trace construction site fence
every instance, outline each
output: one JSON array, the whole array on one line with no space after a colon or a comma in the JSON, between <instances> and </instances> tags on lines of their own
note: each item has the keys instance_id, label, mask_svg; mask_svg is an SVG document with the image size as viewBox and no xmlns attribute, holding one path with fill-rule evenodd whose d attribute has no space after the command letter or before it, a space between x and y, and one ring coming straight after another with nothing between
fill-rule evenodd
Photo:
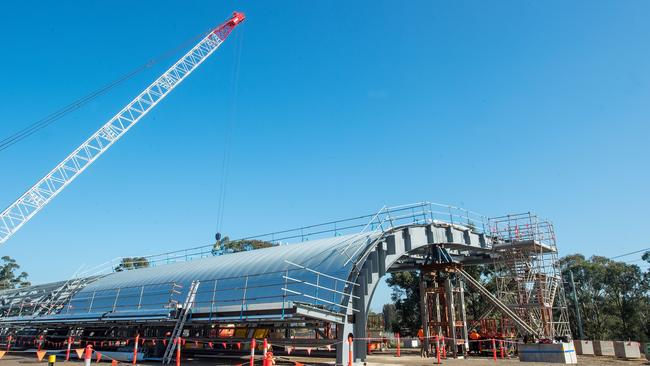
<instances>
[{"instance_id":1,"label":"construction site fence","mask_svg":"<svg viewBox=\"0 0 650 366\"><path fill-rule=\"evenodd\" d=\"M350 338L346 340L320 340L320 342L311 344L299 343L292 339L281 339L253 338L249 340L239 340L235 342L221 339L180 338L173 340L174 347L180 341L180 349L187 351L187 345L193 346L193 350L230 349L240 353L250 351L251 357L250 364L261 361L260 365L265 365L264 361L267 357L267 351L277 353L282 352L286 355L309 356L315 351L324 352L332 352L332 358L336 347L343 346L345 351L352 352L353 345L360 342L365 345L380 343L395 345L389 349L396 357L400 357L400 349L415 349L423 347L424 339L417 337L408 337L404 338L398 335L389 337L380 337ZM67 337L59 342L45 340L41 337L36 337L31 341L12 341L11 336L4 342L3 349L0 353L0 359L8 352L19 354L34 354L40 361L46 355L50 354L58 355L65 354L65 359L76 357L81 360L91 352L94 361L98 362L102 360L111 361L113 365L124 364L135 364L139 356L137 346L156 345L158 341L167 347L167 342L173 341L166 338L143 338L137 335L136 338L115 340L76 340L71 337ZM493 339L469 340L468 347L471 354L477 354L492 358L495 360L508 358L512 355L517 353L518 345L524 343L516 340L491 338ZM430 349L429 358L446 359L451 351L451 347L462 344L441 336L432 336L428 338ZM133 346L134 361L123 362L102 353L102 347L123 346ZM10 348L26 344L25 343L39 347L23 350L14 350ZM418 347L405 347L417 339ZM176 365L180 364L181 359L177 358Z\"/></svg>"}]
</instances>

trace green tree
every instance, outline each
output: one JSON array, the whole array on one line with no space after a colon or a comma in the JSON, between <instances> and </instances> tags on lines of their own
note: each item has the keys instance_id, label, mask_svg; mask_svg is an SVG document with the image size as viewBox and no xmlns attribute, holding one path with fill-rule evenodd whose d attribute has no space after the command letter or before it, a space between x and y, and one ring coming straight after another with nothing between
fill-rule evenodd
<instances>
[{"instance_id":1,"label":"green tree","mask_svg":"<svg viewBox=\"0 0 650 366\"><path fill-rule=\"evenodd\" d=\"M631 265L621 262L612 262L606 266L605 271L606 276L605 289L608 299L608 307L613 314L617 314L613 337L615 339L633 339L637 340L645 338L642 326L642 310L648 298L647 294L649 289L647 278L636 265Z\"/></svg>"},{"instance_id":2,"label":"green tree","mask_svg":"<svg viewBox=\"0 0 650 366\"><path fill-rule=\"evenodd\" d=\"M391 298L395 304L396 315L395 321L392 325L393 332L399 332L403 335L408 336L415 336L421 325L420 312L419 272L415 271L409 272L401 272L391 273L386 282L392 289Z\"/></svg>"},{"instance_id":3,"label":"green tree","mask_svg":"<svg viewBox=\"0 0 650 366\"><path fill-rule=\"evenodd\" d=\"M650 275L642 272L638 266L615 261L601 256L594 256L588 259L579 254L574 254L563 257L560 262L563 272L565 287L571 319L572 331L577 335L575 312L576 305L580 310L584 326L585 336L589 339L631 339L645 341L650 337L650 322L647 315L650 308ZM573 272L576 284L577 305L573 299L572 290L568 276L569 271Z\"/></svg>"},{"instance_id":4,"label":"green tree","mask_svg":"<svg viewBox=\"0 0 650 366\"><path fill-rule=\"evenodd\" d=\"M465 298L467 317L471 326L473 320L478 320L492 307L489 302L484 299L479 293L465 286ZM464 270L475 279L482 283L485 287L493 293L496 292L496 284L494 276L487 266L481 265L477 265L475 266L470 266L464 267Z\"/></svg>"},{"instance_id":5,"label":"green tree","mask_svg":"<svg viewBox=\"0 0 650 366\"><path fill-rule=\"evenodd\" d=\"M576 316L576 305L580 312L583 320L585 334L588 339L605 339L609 334L610 321L607 316L607 305L605 289L602 284L605 276L604 267L604 263L607 259L603 257L593 257L590 261L580 254L575 254L566 256L560 260L562 271L564 277L565 291L567 295L567 300L571 321L572 334L578 335ZM573 272L576 287L577 305L574 301L572 294L573 289L569 277L569 271Z\"/></svg>"},{"instance_id":6,"label":"green tree","mask_svg":"<svg viewBox=\"0 0 650 366\"><path fill-rule=\"evenodd\" d=\"M18 274L15 273L21 268L14 259L8 256L4 256L0 258L0 290L11 289L21 287L25 287L32 284L27 280L28 275L25 271Z\"/></svg>"},{"instance_id":7,"label":"green tree","mask_svg":"<svg viewBox=\"0 0 650 366\"><path fill-rule=\"evenodd\" d=\"M391 327L394 332L399 332L404 335L416 336L418 330L421 326L420 305L419 272L413 271L411 272L403 272L391 273L386 282L392 289L391 299L395 304L396 315ZM465 287L465 297L468 320L478 320L490 307L489 303L483 299L480 294ZM484 266L478 265L465 267L464 268L471 276L485 285L488 289L495 290L496 286L492 273Z\"/></svg>"},{"instance_id":8,"label":"green tree","mask_svg":"<svg viewBox=\"0 0 650 366\"><path fill-rule=\"evenodd\" d=\"M141 268L145 268L150 266L150 263L146 257L125 257L121 259L121 263L116 267L115 266L115 271L120 272L120 271L136 269Z\"/></svg>"},{"instance_id":9,"label":"green tree","mask_svg":"<svg viewBox=\"0 0 650 366\"><path fill-rule=\"evenodd\" d=\"M229 236L225 236L213 245L212 254L215 255L219 255L238 252L254 250L259 249L272 247L278 245L273 243L261 240L251 239L230 240Z\"/></svg>"},{"instance_id":10,"label":"green tree","mask_svg":"<svg viewBox=\"0 0 650 366\"><path fill-rule=\"evenodd\" d=\"M571 254L560 259L565 293L567 297L572 334L578 335L575 309L579 308L583 322L586 339L613 339L646 341L650 339L650 271L643 272L638 266L616 261L600 256L586 257L580 254ZM393 331L399 331L405 335L415 335L420 326L420 307L419 272L392 273L386 281L393 291L391 299L395 302L396 318L392 325ZM477 293L469 289L465 294L468 321L477 320L489 309L488 303ZM469 266L464 269L492 292L496 291L495 278L486 266ZM569 277L569 270L574 274L577 302L573 298L573 290ZM650 262L650 254L646 253L641 258Z\"/></svg>"},{"instance_id":11,"label":"green tree","mask_svg":"<svg viewBox=\"0 0 650 366\"><path fill-rule=\"evenodd\" d=\"M394 304L384 304L382 310L383 317L384 323L384 330L387 331L392 331L393 327L393 324L396 324L396 308Z\"/></svg>"}]
</instances>

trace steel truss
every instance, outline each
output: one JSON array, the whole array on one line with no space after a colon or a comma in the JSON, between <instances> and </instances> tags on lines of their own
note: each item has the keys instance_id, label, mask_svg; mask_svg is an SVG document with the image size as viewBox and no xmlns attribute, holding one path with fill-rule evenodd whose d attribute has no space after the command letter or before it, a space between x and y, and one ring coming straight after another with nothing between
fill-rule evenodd
<instances>
[{"instance_id":1,"label":"steel truss","mask_svg":"<svg viewBox=\"0 0 650 366\"><path fill-rule=\"evenodd\" d=\"M492 233L501 242L494 246L499 255L493 264L497 288L496 296L534 329L533 335L545 339L552 339L562 337L571 337L565 296L559 264L555 233L552 223L540 219L534 214L527 213L523 214L509 215L489 220Z\"/></svg>"},{"instance_id":2,"label":"steel truss","mask_svg":"<svg viewBox=\"0 0 650 366\"><path fill-rule=\"evenodd\" d=\"M233 17L225 23L213 30L179 60L76 149L51 171L40 180L0 214L0 244L5 242L29 220L45 206L138 122L200 65L219 47L231 32L245 17L240 13L234 13Z\"/></svg>"}]
</instances>

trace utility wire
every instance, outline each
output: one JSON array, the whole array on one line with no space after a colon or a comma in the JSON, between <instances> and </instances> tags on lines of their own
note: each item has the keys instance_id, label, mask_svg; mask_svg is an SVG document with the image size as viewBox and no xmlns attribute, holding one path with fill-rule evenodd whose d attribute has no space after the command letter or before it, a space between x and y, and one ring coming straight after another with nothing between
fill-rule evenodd
<instances>
[{"instance_id":1,"label":"utility wire","mask_svg":"<svg viewBox=\"0 0 650 366\"><path fill-rule=\"evenodd\" d=\"M624 257L631 255L640 253L648 251L650 251L650 247L648 248L647 248L631 252L615 256L608 258L610 259L614 259Z\"/></svg>"},{"instance_id":2,"label":"utility wire","mask_svg":"<svg viewBox=\"0 0 650 366\"><path fill-rule=\"evenodd\" d=\"M32 123L26 127L5 138L0 141L0 152L5 150L35 133L56 122L70 113L78 109L111 90L117 86L139 74L144 70L172 56L179 50L186 47L188 43L193 43L198 39L203 37L209 32L204 32L185 41L181 44L163 53L157 57L140 66L120 77L83 97L76 100L62 108Z\"/></svg>"},{"instance_id":3,"label":"utility wire","mask_svg":"<svg viewBox=\"0 0 650 366\"><path fill-rule=\"evenodd\" d=\"M89 102L106 93L121 83L130 79L141 72L143 70L151 66L147 63L123 76L100 88L62 108L35 122L6 138L0 140L0 152L21 141L42 129L57 121L71 112L80 108Z\"/></svg>"}]
</instances>

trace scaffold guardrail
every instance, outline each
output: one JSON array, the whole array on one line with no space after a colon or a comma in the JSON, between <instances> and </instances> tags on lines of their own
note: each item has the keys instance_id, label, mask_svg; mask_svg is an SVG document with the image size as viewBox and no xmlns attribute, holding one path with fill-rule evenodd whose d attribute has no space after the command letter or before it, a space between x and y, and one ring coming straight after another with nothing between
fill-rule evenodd
<instances>
[{"instance_id":1,"label":"scaffold guardrail","mask_svg":"<svg viewBox=\"0 0 650 366\"><path fill-rule=\"evenodd\" d=\"M487 216L460 207L430 202L417 203L388 207L384 206L375 213L358 216L290 229L243 237L233 241L244 241L259 240L279 245L300 242L304 242L321 238L332 237L371 231L385 231L402 225L423 224L442 222L470 229L478 233L490 233L489 220ZM214 256L214 244L209 244L156 254L141 256L146 260L147 266L155 266L198 259L207 258ZM105 266L106 273L114 271L125 257L118 257Z\"/></svg>"}]
</instances>

